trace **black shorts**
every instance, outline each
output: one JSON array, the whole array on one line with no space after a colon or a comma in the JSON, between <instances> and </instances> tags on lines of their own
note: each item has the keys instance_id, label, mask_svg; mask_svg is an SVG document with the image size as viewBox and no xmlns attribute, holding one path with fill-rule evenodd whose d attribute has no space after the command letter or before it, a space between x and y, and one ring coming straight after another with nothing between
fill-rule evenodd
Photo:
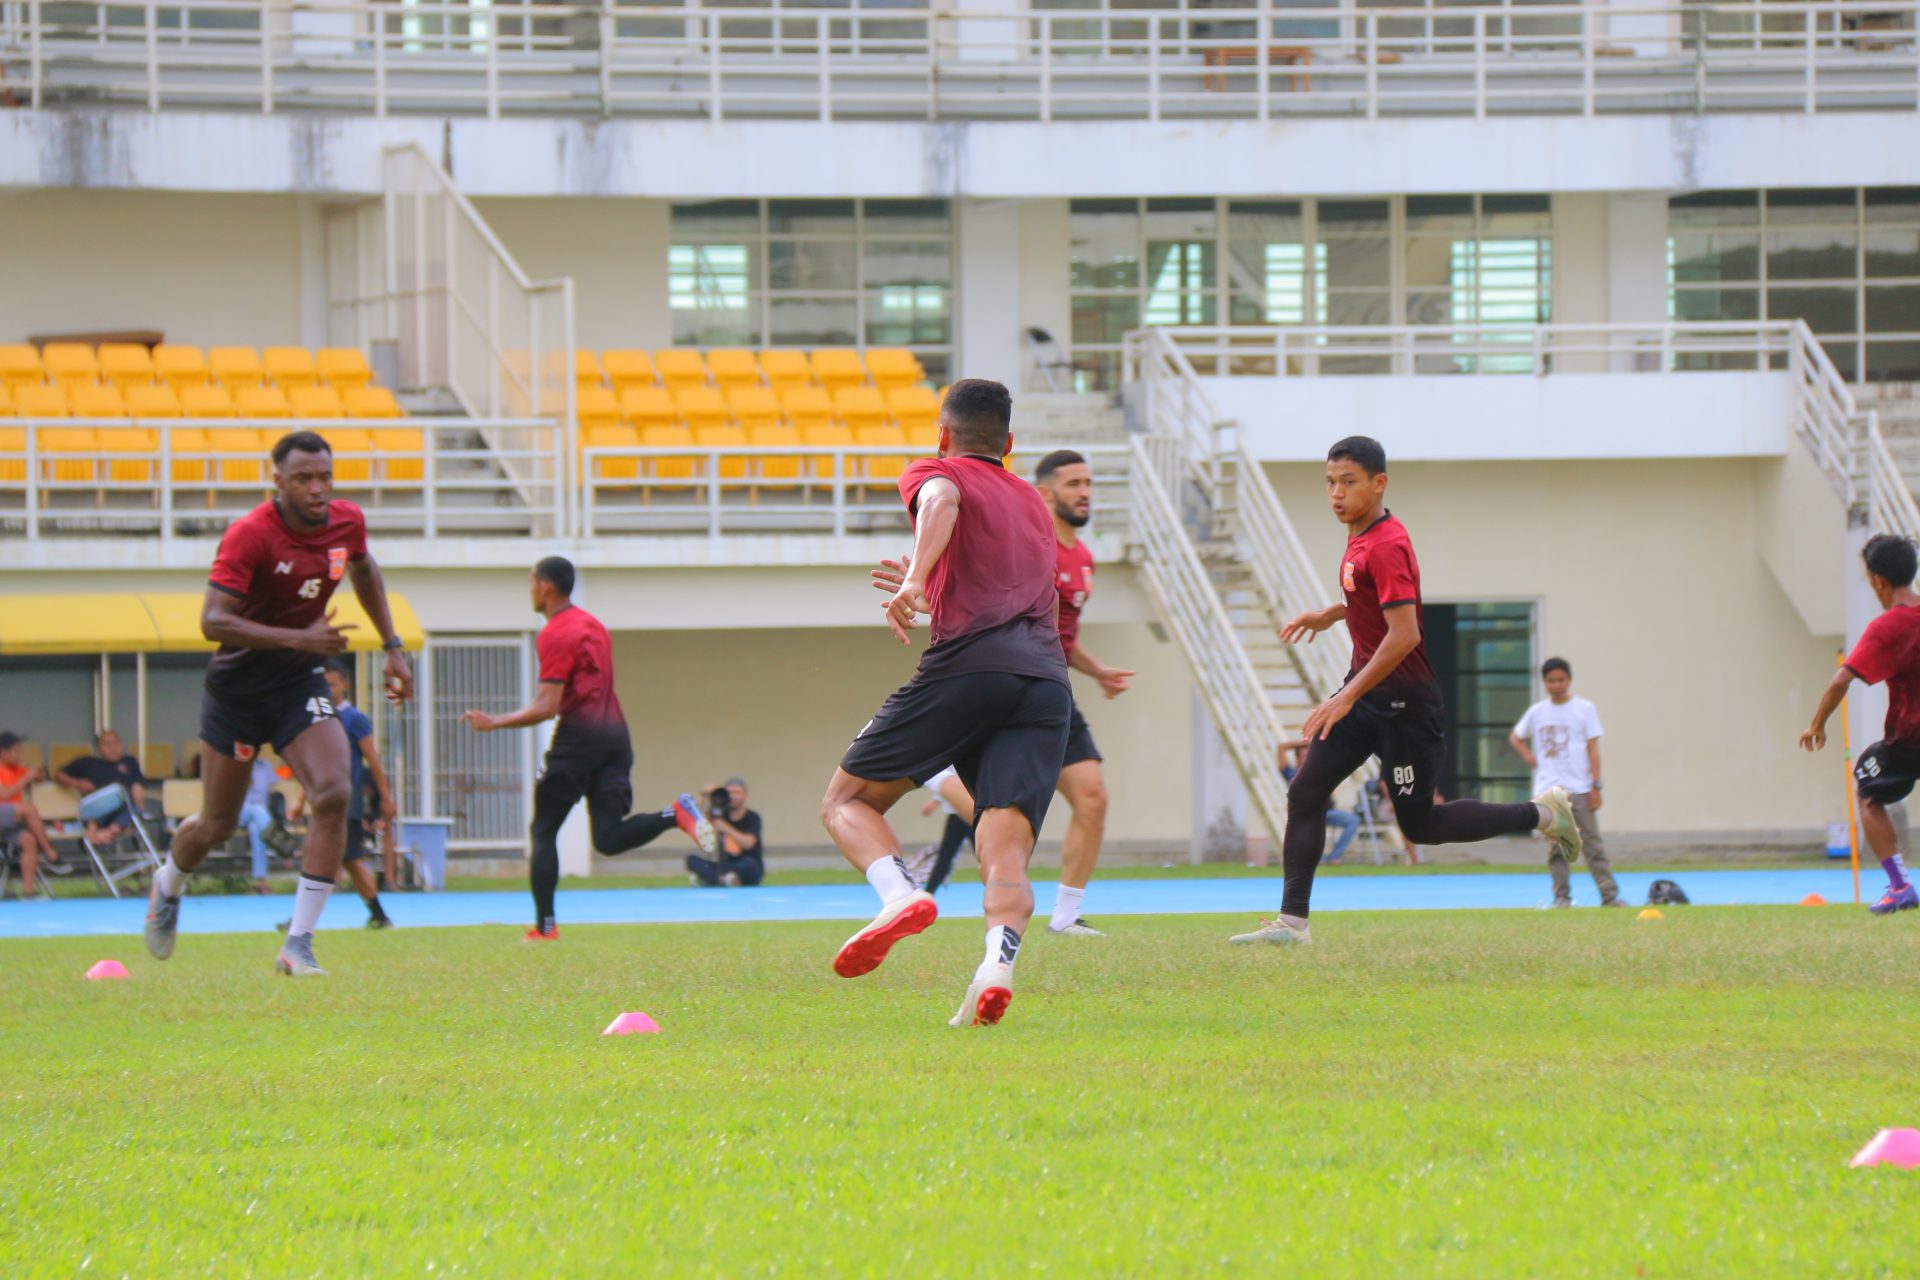
<instances>
[{"instance_id":1,"label":"black shorts","mask_svg":"<svg viewBox=\"0 0 1920 1280\"><path fill-rule=\"evenodd\" d=\"M1906 799L1920 779L1920 749L1908 744L1880 741L1866 748L1855 762L1854 771L1858 796L1863 800L1873 800L1883 804L1891 804Z\"/></svg>"},{"instance_id":2,"label":"black shorts","mask_svg":"<svg viewBox=\"0 0 1920 1280\"><path fill-rule=\"evenodd\" d=\"M317 668L304 679L240 698L205 691L202 698L200 738L215 751L235 759L250 761L261 746L270 744L276 753L284 753L286 746L312 726L337 717L328 685Z\"/></svg>"},{"instance_id":3,"label":"black shorts","mask_svg":"<svg viewBox=\"0 0 1920 1280\"><path fill-rule=\"evenodd\" d=\"M349 816L346 822L346 840L342 860L343 865L361 860L367 855L366 832L363 819L359 816Z\"/></svg>"},{"instance_id":4,"label":"black shorts","mask_svg":"<svg viewBox=\"0 0 1920 1280\"><path fill-rule=\"evenodd\" d=\"M634 759L631 749L613 750L550 750L535 788L535 821L544 818L556 826L583 797L592 811L610 813L615 819L626 817L632 806L633 793L631 775Z\"/></svg>"},{"instance_id":5,"label":"black shorts","mask_svg":"<svg viewBox=\"0 0 1920 1280\"><path fill-rule=\"evenodd\" d=\"M975 802L976 814L994 808L1020 808L1038 835L1054 793L1065 752L1072 710L1071 691L1055 680L992 672L973 672L930 681L912 680L891 695L849 748L839 766L850 775L878 783L907 778L920 785L951 763Z\"/></svg>"},{"instance_id":6,"label":"black shorts","mask_svg":"<svg viewBox=\"0 0 1920 1280\"><path fill-rule=\"evenodd\" d=\"M1373 693L1359 700L1345 717L1335 724L1324 740L1310 744L1309 753L1326 752L1342 767L1337 770L1342 777L1360 768L1368 758L1378 756L1382 765L1381 778L1394 805L1412 800L1416 805L1432 798L1446 759L1445 710L1436 692L1430 696Z\"/></svg>"},{"instance_id":7,"label":"black shorts","mask_svg":"<svg viewBox=\"0 0 1920 1280\"><path fill-rule=\"evenodd\" d=\"M1094 741L1088 724L1075 702L1070 711L1068 733L1062 769L1088 761L1101 761L1102 757Z\"/></svg>"}]
</instances>

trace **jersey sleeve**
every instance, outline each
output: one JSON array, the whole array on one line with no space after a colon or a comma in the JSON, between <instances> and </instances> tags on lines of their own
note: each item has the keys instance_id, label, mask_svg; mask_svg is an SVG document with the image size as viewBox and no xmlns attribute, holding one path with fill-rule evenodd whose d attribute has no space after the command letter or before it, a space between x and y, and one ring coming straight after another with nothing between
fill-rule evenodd
<instances>
[{"instance_id":1,"label":"jersey sleeve","mask_svg":"<svg viewBox=\"0 0 1920 1280\"><path fill-rule=\"evenodd\" d=\"M1420 594L1417 572L1409 546L1399 542L1385 542L1371 549L1368 558L1368 570L1374 586L1378 602L1383 608L1417 602Z\"/></svg>"},{"instance_id":2,"label":"jersey sleeve","mask_svg":"<svg viewBox=\"0 0 1920 1280\"><path fill-rule=\"evenodd\" d=\"M542 682L567 683L573 673L575 663L576 647L568 644L555 634L550 623L538 633L536 643L539 665L539 678Z\"/></svg>"},{"instance_id":3,"label":"jersey sleeve","mask_svg":"<svg viewBox=\"0 0 1920 1280\"><path fill-rule=\"evenodd\" d=\"M1888 643L1888 628L1883 625L1888 615L1883 614L1868 624L1854 648L1847 657L1845 665L1861 679L1870 685L1882 683L1892 672L1891 652Z\"/></svg>"},{"instance_id":4,"label":"jersey sleeve","mask_svg":"<svg viewBox=\"0 0 1920 1280\"><path fill-rule=\"evenodd\" d=\"M355 706L344 709L349 713L341 716L342 723L348 734L351 744L355 746L372 736L372 725L370 719Z\"/></svg>"},{"instance_id":5,"label":"jersey sleeve","mask_svg":"<svg viewBox=\"0 0 1920 1280\"><path fill-rule=\"evenodd\" d=\"M250 588L260 550L260 543L255 525L248 520L231 524L222 536L208 580L210 585L237 596L245 595Z\"/></svg>"},{"instance_id":6,"label":"jersey sleeve","mask_svg":"<svg viewBox=\"0 0 1920 1280\"><path fill-rule=\"evenodd\" d=\"M364 513L356 504L342 501L338 505L345 510L341 513L348 517L347 550L349 562L355 562L365 559L368 553L366 537L366 523Z\"/></svg>"},{"instance_id":7,"label":"jersey sleeve","mask_svg":"<svg viewBox=\"0 0 1920 1280\"><path fill-rule=\"evenodd\" d=\"M948 473L943 459L920 459L910 464L900 478L899 487L903 502L909 512L917 514L917 499L920 489L931 479Z\"/></svg>"},{"instance_id":8,"label":"jersey sleeve","mask_svg":"<svg viewBox=\"0 0 1920 1280\"><path fill-rule=\"evenodd\" d=\"M1596 707L1590 702L1584 706L1586 734L1589 740L1598 739L1604 736L1604 730Z\"/></svg>"},{"instance_id":9,"label":"jersey sleeve","mask_svg":"<svg viewBox=\"0 0 1920 1280\"><path fill-rule=\"evenodd\" d=\"M1536 706L1529 706L1512 730L1513 734L1523 739L1531 739L1533 732Z\"/></svg>"}]
</instances>

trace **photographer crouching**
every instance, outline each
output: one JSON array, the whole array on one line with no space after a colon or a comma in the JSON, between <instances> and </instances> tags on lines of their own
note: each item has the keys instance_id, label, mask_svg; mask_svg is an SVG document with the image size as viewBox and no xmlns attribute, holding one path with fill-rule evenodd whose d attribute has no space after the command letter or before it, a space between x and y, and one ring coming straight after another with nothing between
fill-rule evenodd
<instances>
[{"instance_id":1,"label":"photographer crouching","mask_svg":"<svg viewBox=\"0 0 1920 1280\"><path fill-rule=\"evenodd\" d=\"M747 807L748 788L744 779L735 776L723 786L703 789L701 797L719 844L717 860L694 855L686 858L690 882L696 885L738 887L759 885L764 876L764 856L761 815Z\"/></svg>"}]
</instances>

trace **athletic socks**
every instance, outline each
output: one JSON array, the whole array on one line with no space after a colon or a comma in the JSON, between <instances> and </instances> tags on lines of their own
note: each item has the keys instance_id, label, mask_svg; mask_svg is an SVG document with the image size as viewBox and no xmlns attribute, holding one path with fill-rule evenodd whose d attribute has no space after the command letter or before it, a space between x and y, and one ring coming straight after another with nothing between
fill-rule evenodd
<instances>
[{"instance_id":1,"label":"athletic socks","mask_svg":"<svg viewBox=\"0 0 1920 1280\"><path fill-rule=\"evenodd\" d=\"M883 906L888 906L915 893L914 883L899 856L887 856L876 861L867 868L866 876L870 884L881 898Z\"/></svg>"},{"instance_id":2,"label":"athletic socks","mask_svg":"<svg viewBox=\"0 0 1920 1280\"><path fill-rule=\"evenodd\" d=\"M991 926L985 934L985 956L975 975L976 981L993 976L993 970L1000 967L1012 968L1022 941L1020 933L1010 925Z\"/></svg>"},{"instance_id":3,"label":"athletic socks","mask_svg":"<svg viewBox=\"0 0 1920 1280\"><path fill-rule=\"evenodd\" d=\"M155 879L159 886L162 898L177 899L184 895L190 879L190 873L179 870L170 854L155 874Z\"/></svg>"},{"instance_id":4,"label":"athletic socks","mask_svg":"<svg viewBox=\"0 0 1920 1280\"><path fill-rule=\"evenodd\" d=\"M1906 874L1906 868L1903 855L1897 853L1886 859L1883 859L1881 864L1888 875L1891 889L1898 892L1909 884Z\"/></svg>"},{"instance_id":5,"label":"athletic socks","mask_svg":"<svg viewBox=\"0 0 1920 1280\"><path fill-rule=\"evenodd\" d=\"M296 898L288 931L290 937L312 934L334 888L333 881L315 878L302 873L297 879Z\"/></svg>"},{"instance_id":6,"label":"athletic socks","mask_svg":"<svg viewBox=\"0 0 1920 1280\"><path fill-rule=\"evenodd\" d=\"M1058 886L1054 905L1048 927L1051 932L1060 932L1072 926L1079 918L1086 887L1072 887L1063 883Z\"/></svg>"},{"instance_id":7,"label":"athletic socks","mask_svg":"<svg viewBox=\"0 0 1920 1280\"><path fill-rule=\"evenodd\" d=\"M388 919L383 907L377 895L363 899L368 909L370 918L377 921Z\"/></svg>"}]
</instances>

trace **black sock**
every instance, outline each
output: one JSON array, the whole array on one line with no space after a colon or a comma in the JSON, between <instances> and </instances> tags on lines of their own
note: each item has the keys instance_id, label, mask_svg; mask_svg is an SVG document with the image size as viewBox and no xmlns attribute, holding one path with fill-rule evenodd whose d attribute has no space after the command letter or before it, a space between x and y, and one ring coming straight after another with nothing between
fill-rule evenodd
<instances>
[{"instance_id":1,"label":"black sock","mask_svg":"<svg viewBox=\"0 0 1920 1280\"><path fill-rule=\"evenodd\" d=\"M379 920L388 919L377 895L364 899L372 919Z\"/></svg>"}]
</instances>

